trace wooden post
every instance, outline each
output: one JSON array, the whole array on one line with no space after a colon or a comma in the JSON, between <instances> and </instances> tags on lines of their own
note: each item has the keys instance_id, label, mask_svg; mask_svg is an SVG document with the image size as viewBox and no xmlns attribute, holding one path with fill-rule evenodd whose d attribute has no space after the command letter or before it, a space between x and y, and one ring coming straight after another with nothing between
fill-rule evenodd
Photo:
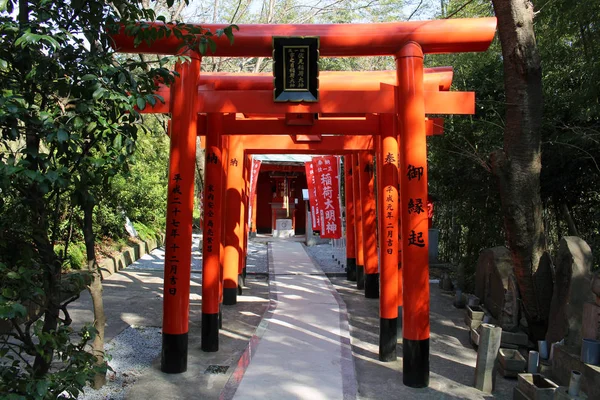
<instances>
[{"instance_id":1,"label":"wooden post","mask_svg":"<svg viewBox=\"0 0 600 400\"><path fill-rule=\"evenodd\" d=\"M370 298L379 298L379 276L378 267L376 226L374 184L374 171L373 154L370 152L359 152L360 164L360 186L361 198L362 220L361 218L362 227L365 281L365 297Z\"/></svg>"},{"instance_id":2,"label":"wooden post","mask_svg":"<svg viewBox=\"0 0 600 400\"><path fill-rule=\"evenodd\" d=\"M243 148L239 137L235 136L230 136L228 146L228 156L226 186L226 199L225 228L223 290L223 305L232 305L237 304L238 280L239 267L243 244L242 230L243 228L243 221L242 198L245 187L243 176L245 160Z\"/></svg>"},{"instance_id":3,"label":"wooden post","mask_svg":"<svg viewBox=\"0 0 600 400\"><path fill-rule=\"evenodd\" d=\"M401 201L402 239L403 243L402 256L403 277L405 284L403 292L403 383L411 387L427 387L429 383L429 340L430 336L429 313L428 223L426 206L427 196L427 158L423 78L423 53L418 43L410 42L403 47L396 57L398 80L398 97L400 102L397 106L399 121L401 128L401 143L402 163L400 171L401 181Z\"/></svg>"},{"instance_id":4,"label":"wooden post","mask_svg":"<svg viewBox=\"0 0 600 400\"><path fill-rule=\"evenodd\" d=\"M192 238L192 223L197 124L198 118L196 111L196 90L201 61L198 55L192 53L190 62L176 64L176 70L180 75L171 87L172 93L172 112L167 210L167 221L165 249L163 317L161 363L161 371L168 373L179 373L187 371L188 336L191 252Z\"/></svg>"},{"instance_id":5,"label":"wooden post","mask_svg":"<svg viewBox=\"0 0 600 400\"><path fill-rule=\"evenodd\" d=\"M202 328L201 347L203 351L210 352L218 351L219 343L218 337L219 327L219 297L221 234L222 199L222 192L221 188L222 174L221 136L222 130L222 114L208 114L207 120L205 178L204 203L205 216L203 230L202 309Z\"/></svg>"},{"instance_id":6,"label":"wooden post","mask_svg":"<svg viewBox=\"0 0 600 400\"><path fill-rule=\"evenodd\" d=\"M397 271L398 261L398 214L399 210L398 195L398 168L399 156L395 118L394 114L384 114L380 116L381 125L381 146L377 156L378 161L377 166L382 168L376 171L381 178L378 192L379 208L381 275L379 359L383 361L396 361L396 355L398 311L397 307L398 283Z\"/></svg>"},{"instance_id":7,"label":"wooden post","mask_svg":"<svg viewBox=\"0 0 600 400\"><path fill-rule=\"evenodd\" d=\"M347 279L351 281L356 281L356 257L355 234L354 209L353 199L354 195L353 182L353 160L352 155L344 155L345 196L346 218L346 255L347 259L346 263L347 269Z\"/></svg>"},{"instance_id":8,"label":"wooden post","mask_svg":"<svg viewBox=\"0 0 600 400\"><path fill-rule=\"evenodd\" d=\"M361 176L359 162L359 154L352 154L354 168L353 171L353 181L354 203L355 238L356 258L356 280L358 289L364 289L364 257L363 234L362 214L360 182Z\"/></svg>"}]
</instances>

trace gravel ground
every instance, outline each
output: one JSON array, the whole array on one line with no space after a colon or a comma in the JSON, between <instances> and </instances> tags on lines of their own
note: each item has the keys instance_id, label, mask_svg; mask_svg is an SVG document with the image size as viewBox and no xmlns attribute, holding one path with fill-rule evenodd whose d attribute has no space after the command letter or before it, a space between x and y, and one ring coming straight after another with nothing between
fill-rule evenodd
<instances>
[{"instance_id":1,"label":"gravel ground","mask_svg":"<svg viewBox=\"0 0 600 400\"><path fill-rule=\"evenodd\" d=\"M136 327L130 326L105 345L105 349L110 358L109 364L114 371L109 371L107 384L98 391L88 387L84 393L77 398L80 400L121 400L125 398L128 387L134 383L144 370L150 367L153 361L159 356L161 347L161 329L157 327ZM334 247L330 244L322 244L305 248L314 261L318 263L325 273L345 273L345 247ZM251 274L264 274L268 273L267 243L248 241L247 272ZM133 270L162 270L164 266L164 248L158 248L143 257L127 268ZM202 255L200 249L201 235L194 233L192 248L192 276L197 278L202 269Z\"/></svg>"},{"instance_id":2,"label":"gravel ground","mask_svg":"<svg viewBox=\"0 0 600 400\"><path fill-rule=\"evenodd\" d=\"M107 373L107 384L97 391L91 388L86 388L85 393L79 396L78 400L121 400L125 398L127 387L133 384L145 369L149 368L156 357L160 354L161 346L161 329L157 327L136 327L130 326L105 345L105 350L111 358L109 365L114 370Z\"/></svg>"},{"instance_id":3,"label":"gravel ground","mask_svg":"<svg viewBox=\"0 0 600 400\"><path fill-rule=\"evenodd\" d=\"M320 244L315 246L305 247L305 248L311 257L321 268L326 273L346 273L346 252L345 247L334 247L330 244Z\"/></svg>"}]
</instances>

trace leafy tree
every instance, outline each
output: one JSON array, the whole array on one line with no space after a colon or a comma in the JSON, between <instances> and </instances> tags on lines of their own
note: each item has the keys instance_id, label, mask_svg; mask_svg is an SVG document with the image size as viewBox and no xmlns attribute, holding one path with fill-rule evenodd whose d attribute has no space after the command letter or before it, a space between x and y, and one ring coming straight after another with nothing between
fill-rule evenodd
<instances>
[{"instance_id":1,"label":"leafy tree","mask_svg":"<svg viewBox=\"0 0 600 400\"><path fill-rule=\"evenodd\" d=\"M2 193L0 227L0 267L7 278L0 283L0 318L9 323L0 348L0 390L15 397L55 398L64 391L75 396L94 375L96 385L102 384L104 376L102 289L96 261L93 221L94 210L109 180L125 168L135 148L139 130L144 128L138 110L162 100L154 94L157 80L169 84L175 78L167 66L171 59L159 59L156 66L141 60L114 57L109 34L123 29L139 43L170 35L183 38L186 46L199 51L213 46L211 35L224 33L231 37L232 27L212 34L184 24L149 27L137 20L155 20L155 11L144 8L140 1L84 2L7 0L0 14L0 140L0 189ZM86 284L94 299L95 324L79 333L79 342L71 342L72 331L67 306ZM63 276L63 261L75 226L81 226L86 248L89 276L86 280ZM65 246L62 256L55 254L55 246L59 242ZM85 346L91 339L93 351L91 355L85 352ZM174 61L184 61L186 57L176 57Z\"/></svg>"}]
</instances>

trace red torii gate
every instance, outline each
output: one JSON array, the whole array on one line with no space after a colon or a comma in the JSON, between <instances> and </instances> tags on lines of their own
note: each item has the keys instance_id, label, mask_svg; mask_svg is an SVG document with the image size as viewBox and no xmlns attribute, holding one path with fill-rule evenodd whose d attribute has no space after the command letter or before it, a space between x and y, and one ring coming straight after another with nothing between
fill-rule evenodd
<instances>
[{"instance_id":1,"label":"red torii gate","mask_svg":"<svg viewBox=\"0 0 600 400\"><path fill-rule=\"evenodd\" d=\"M393 240L382 241L381 280L380 360L395 360L398 281L398 174L400 170L403 280L408 283L403 289L403 381L408 386L425 387L429 380L429 293L427 215L409 208L414 201L427 199L426 136L426 113L466 113L452 107L473 101L473 96L427 90L424 80L423 54L486 50L494 36L496 22L494 18L375 24L312 25L241 25L233 46L228 45L225 38L217 39L218 48L214 56L255 57L272 55L272 36L319 36L321 56L358 56L395 55L397 64L396 83L360 90L321 90L319 102L294 104L272 103L272 90L252 90L253 94L238 90L213 90L199 90L201 55L193 55L191 62L176 66L180 76L171 87L169 110L172 114L171 153L169 173L168 218L165 265L165 292L163 322L162 370L166 372L184 372L187 367L187 349L192 205L193 201L195 138L198 133L199 113L206 113L206 170L204 208L206 215L204 221L202 307L202 350L218 351L220 259L219 243L221 226L215 207L222 203L221 183L224 166L221 154L221 135L225 134L224 114L285 114L288 126L299 115L332 115L379 114L380 142L378 157L382 163L380 202L386 206L381 221L385 223L385 237ZM114 36L116 49L123 52L175 54L182 43L175 35L135 48L132 38L122 33ZM298 134L307 141L322 140L324 131L312 132ZM212 31L226 27L222 25L204 25L204 29Z\"/></svg>"}]
</instances>

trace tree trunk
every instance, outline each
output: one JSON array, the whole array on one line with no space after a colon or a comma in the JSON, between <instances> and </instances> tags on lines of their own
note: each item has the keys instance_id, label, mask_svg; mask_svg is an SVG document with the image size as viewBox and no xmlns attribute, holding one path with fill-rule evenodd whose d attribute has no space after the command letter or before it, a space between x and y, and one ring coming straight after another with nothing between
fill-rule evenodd
<instances>
[{"instance_id":1,"label":"tree trunk","mask_svg":"<svg viewBox=\"0 0 600 400\"><path fill-rule=\"evenodd\" d=\"M517 279L525 313L530 329L530 337L543 340L547 326L547 320L541 313L533 277L545 248L545 243L540 192L542 100L542 80L540 60L537 48L533 26L534 11L532 2L527 0L493 0L494 9L496 14L504 64L504 80L506 96L506 120L503 149L492 154L491 159L494 173L498 182L508 244L512 255L515 275Z\"/></svg>"},{"instance_id":2,"label":"tree trunk","mask_svg":"<svg viewBox=\"0 0 600 400\"><path fill-rule=\"evenodd\" d=\"M567 224L568 230L570 236L579 236L579 232L577 228L576 224L568 207L567 204L563 203L560 205L562 215L565 220Z\"/></svg>"},{"instance_id":3,"label":"tree trunk","mask_svg":"<svg viewBox=\"0 0 600 400\"><path fill-rule=\"evenodd\" d=\"M96 358L96 365L103 369L106 364L104 357L104 340L106 319L103 306L102 287L101 276L95 256L95 237L93 231L93 210L94 206L93 202L89 201L89 194L84 196L85 202L83 209L84 213L83 230L87 258L88 270L91 275L91 282L88 287L92 300L94 316L94 328L98 331L92 344L92 353ZM94 378L94 388L99 390L106 382L106 372L98 372Z\"/></svg>"}]
</instances>

